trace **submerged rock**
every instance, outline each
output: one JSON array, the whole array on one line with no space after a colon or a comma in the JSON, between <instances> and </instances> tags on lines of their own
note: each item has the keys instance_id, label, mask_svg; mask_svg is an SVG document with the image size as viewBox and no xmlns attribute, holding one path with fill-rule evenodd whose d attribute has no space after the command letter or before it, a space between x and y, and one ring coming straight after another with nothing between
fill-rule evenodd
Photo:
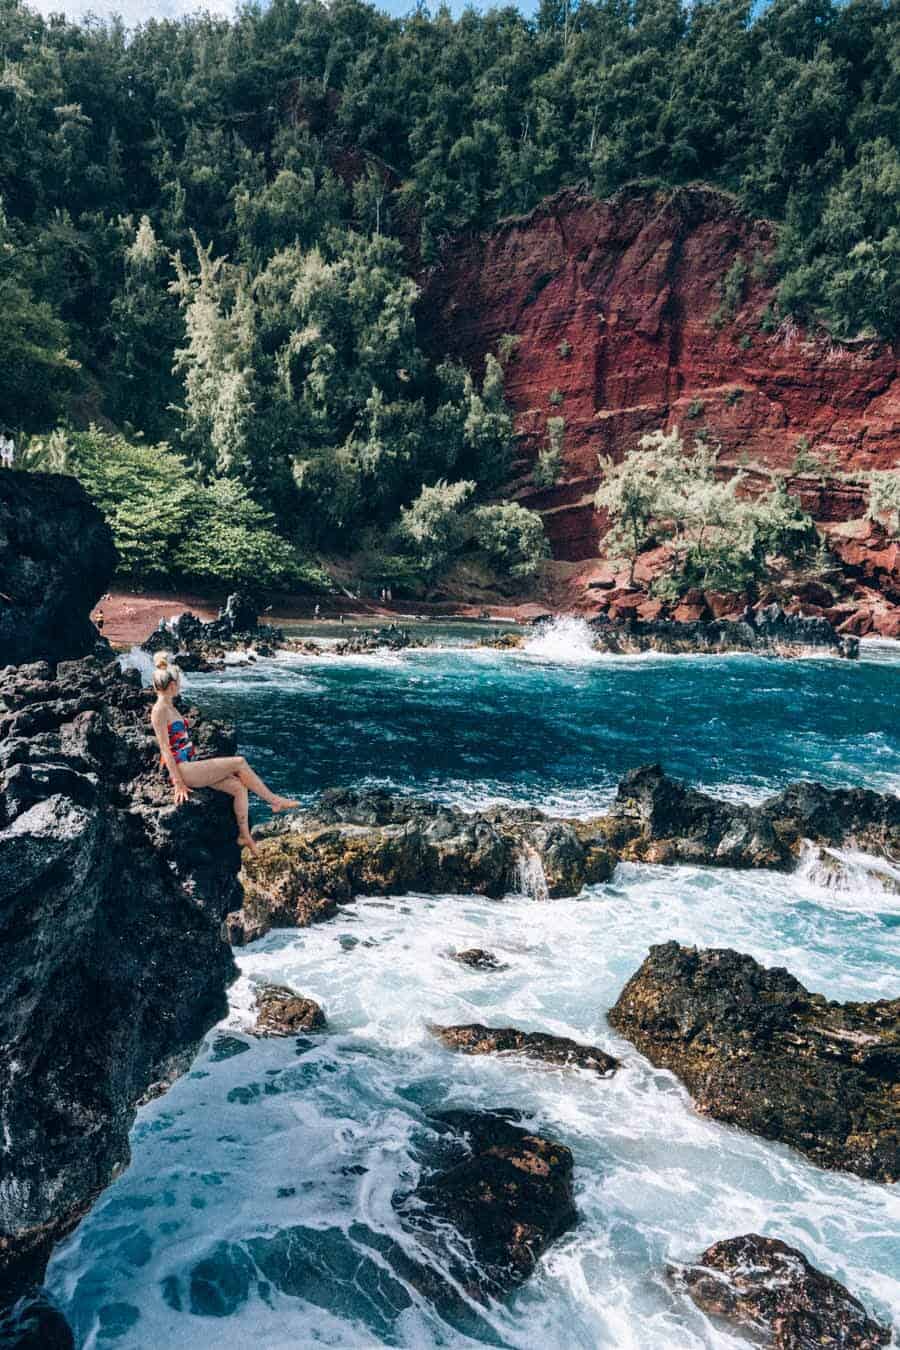
<instances>
[{"instance_id":1,"label":"submerged rock","mask_svg":"<svg viewBox=\"0 0 900 1350\"><path fill-rule=\"evenodd\" d=\"M604 1077L611 1076L619 1066L619 1061L598 1047L580 1044L569 1038L536 1032L525 1032L512 1027L496 1028L475 1023L451 1026L431 1025L430 1030L448 1048L472 1055L496 1053L513 1053L555 1065L588 1069Z\"/></svg>"},{"instance_id":2,"label":"submerged rock","mask_svg":"<svg viewBox=\"0 0 900 1350\"><path fill-rule=\"evenodd\" d=\"M87 659L6 667L0 674L0 937L3 947L3 980L0 989L0 1100L6 1138L0 1194L0 1288L7 1300L40 1278L53 1243L72 1229L101 1190L129 1160L128 1136L138 1102L159 1091L187 1066L204 1034L226 1011L225 991L236 971L221 930L224 913L237 904L239 855L230 803L222 794L200 790L175 809L148 720L149 704L136 672L121 673L117 663ZM234 753L233 735L191 709L192 735L206 753Z\"/></svg>"},{"instance_id":3,"label":"submerged rock","mask_svg":"<svg viewBox=\"0 0 900 1350\"><path fill-rule=\"evenodd\" d=\"M320 1005L312 999L299 994L287 987L271 985L265 987L258 993L256 1003L258 1011L254 1029L258 1036L289 1036L304 1032L323 1030L326 1025L326 1017Z\"/></svg>"},{"instance_id":4,"label":"submerged rock","mask_svg":"<svg viewBox=\"0 0 900 1350\"><path fill-rule=\"evenodd\" d=\"M436 1239L435 1220L449 1222L471 1246L471 1260L451 1251L450 1258L453 1275L474 1298L500 1297L527 1279L550 1244L573 1226L577 1218L572 1187L573 1158L569 1148L520 1126L517 1114L461 1110L445 1110L433 1113L433 1122L449 1131L451 1164L426 1176L413 1193L398 1204L408 1223L422 1233Z\"/></svg>"},{"instance_id":5,"label":"submerged rock","mask_svg":"<svg viewBox=\"0 0 900 1350\"><path fill-rule=\"evenodd\" d=\"M862 1304L835 1280L813 1267L801 1251L773 1238L750 1234L713 1243L693 1264L670 1268L672 1277L704 1312L724 1319L765 1337L774 1350L820 1350L828 1346L848 1350L874 1350L890 1342L891 1331L868 1316Z\"/></svg>"},{"instance_id":6,"label":"submerged rock","mask_svg":"<svg viewBox=\"0 0 900 1350\"><path fill-rule=\"evenodd\" d=\"M495 897L522 891L521 861L526 857L536 861L545 896L576 895L585 885L609 879L616 861L601 835L595 836L586 822L553 820L535 810L500 807L469 813L427 801L398 797L376 791L337 790L323 794L310 810L282 817L256 832L260 854L244 862L244 912L234 920L234 930L260 934L270 925L303 926L333 916L336 907L360 894L471 893Z\"/></svg>"},{"instance_id":7,"label":"submerged rock","mask_svg":"<svg viewBox=\"0 0 900 1350\"><path fill-rule=\"evenodd\" d=\"M619 783L616 801L606 824L607 842L629 859L657 863L687 862L736 867L788 869L794 867L807 840L819 846L850 846L876 854L895 855L900 848L900 798L863 789L830 789L813 782L798 782L755 806L718 799L667 776L658 764L629 771Z\"/></svg>"},{"instance_id":8,"label":"submerged rock","mask_svg":"<svg viewBox=\"0 0 900 1350\"><path fill-rule=\"evenodd\" d=\"M452 959L473 969L498 971L506 968L493 953L484 949L474 948L454 953Z\"/></svg>"},{"instance_id":9,"label":"submerged rock","mask_svg":"<svg viewBox=\"0 0 900 1350\"><path fill-rule=\"evenodd\" d=\"M900 1177L900 1119L897 1112L896 1085L900 1076L900 1000L838 1004L808 991L783 968L766 969L749 956L727 949L699 950L671 942L651 948L649 956L626 985L608 1018L611 1024L637 1046L655 1066L671 1070L682 1080L702 1114L797 1148L818 1165L845 1170L887 1183Z\"/></svg>"}]
</instances>

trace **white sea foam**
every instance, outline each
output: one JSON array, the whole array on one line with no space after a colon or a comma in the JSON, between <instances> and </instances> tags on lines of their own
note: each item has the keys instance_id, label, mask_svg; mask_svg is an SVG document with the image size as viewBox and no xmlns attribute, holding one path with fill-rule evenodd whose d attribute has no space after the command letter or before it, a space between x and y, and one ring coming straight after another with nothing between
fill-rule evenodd
<instances>
[{"instance_id":1,"label":"white sea foam","mask_svg":"<svg viewBox=\"0 0 900 1350\"><path fill-rule=\"evenodd\" d=\"M593 634L587 622L573 616L563 616L540 626L534 636L528 638L521 650L530 657L549 662L581 664L595 660L598 654L595 650Z\"/></svg>"},{"instance_id":2,"label":"white sea foam","mask_svg":"<svg viewBox=\"0 0 900 1350\"><path fill-rule=\"evenodd\" d=\"M76 1323L83 1345L101 1350L103 1322L131 1307L135 1325L116 1342L125 1350L195 1346L212 1337L218 1350L324 1344L346 1347L507 1345L522 1350L609 1347L643 1350L735 1350L743 1342L705 1318L664 1279L665 1261L693 1258L715 1239L750 1231L770 1233L798 1246L884 1317L900 1311L900 1269L893 1239L900 1219L897 1190L815 1168L794 1152L700 1117L672 1075L654 1069L606 1025L605 1012L652 942L667 939L744 949L769 965L786 964L808 985L838 998L878 996L894 983L888 935L871 916L836 913L825 891L797 906L794 877L705 869L627 866L576 901L413 897L359 900L329 924L302 931L278 931L236 954L242 971L223 1030L252 1048L218 1063L207 1051L168 1095L140 1111L131 1169L107 1193L51 1264L51 1288ZM548 1252L531 1281L506 1304L475 1312L470 1326L450 1328L414 1289L401 1313L377 1281L388 1277L389 1253L373 1265L372 1243L394 1241L410 1255L425 1254L398 1222L391 1196L414 1185L429 1106L526 1107L538 1128L570 1145L576 1160L577 1226ZM623 1058L623 1069L609 1081L504 1057L453 1056L429 1035L426 1023L475 1021L545 1030L602 1046ZM222 1289L237 1288L232 1315L209 1319L192 1310L190 1271L224 1242L238 1251L290 1228L294 1292L283 1292L255 1270L245 1287L223 1268ZM285 982L322 1002L330 1029L297 1053L293 1040L252 1041L246 1034L258 982ZM508 969L487 974L452 963L446 953L474 944L494 951Z\"/></svg>"}]
</instances>

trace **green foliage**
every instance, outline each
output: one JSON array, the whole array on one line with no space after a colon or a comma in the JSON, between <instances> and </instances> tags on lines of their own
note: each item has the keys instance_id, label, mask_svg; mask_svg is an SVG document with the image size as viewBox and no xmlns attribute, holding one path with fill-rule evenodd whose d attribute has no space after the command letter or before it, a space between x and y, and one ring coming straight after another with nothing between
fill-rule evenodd
<instances>
[{"instance_id":1,"label":"green foliage","mask_svg":"<svg viewBox=\"0 0 900 1350\"><path fill-rule=\"evenodd\" d=\"M485 553L494 567L513 577L528 577L535 573L541 561L549 556L549 547L540 515L514 502L505 502L500 504L476 508L472 515L472 536L476 546Z\"/></svg>"},{"instance_id":2,"label":"green foliage","mask_svg":"<svg viewBox=\"0 0 900 1350\"><path fill-rule=\"evenodd\" d=\"M243 485L235 479L223 478L211 482L197 497L192 518L186 524L181 542L174 553L177 570L185 576L227 587L236 585L258 591L276 587L287 588L311 577L309 571L301 571L295 549L274 531L274 518L249 497Z\"/></svg>"},{"instance_id":3,"label":"green foliage","mask_svg":"<svg viewBox=\"0 0 900 1350\"><path fill-rule=\"evenodd\" d=\"M545 488L554 486L558 480L562 471L562 461L565 427L565 418L557 416L546 419L547 443L539 452L533 471L532 478L536 487Z\"/></svg>"},{"instance_id":4,"label":"green foliage","mask_svg":"<svg viewBox=\"0 0 900 1350\"><path fill-rule=\"evenodd\" d=\"M743 300L746 281L749 269L744 258L738 254L729 268L719 286L720 302L713 316L713 321L716 326L721 326L725 321L733 318Z\"/></svg>"},{"instance_id":5,"label":"green foliage","mask_svg":"<svg viewBox=\"0 0 900 1350\"><path fill-rule=\"evenodd\" d=\"M704 401L698 398L693 398L690 403L687 412L687 416L691 419L696 419L703 415L705 406Z\"/></svg>"},{"instance_id":6,"label":"green foliage","mask_svg":"<svg viewBox=\"0 0 900 1350\"><path fill-rule=\"evenodd\" d=\"M637 555L653 540L670 542L672 562L669 573L654 586L654 593L668 598L694 587L719 591L742 591L766 573L766 559L773 554L796 559L808 553L819 542L813 523L780 480L770 492L753 499L745 494L745 476L742 472L723 480L716 474L716 453L706 442L696 442L692 451L687 451L677 428L645 436L620 464L600 459L605 478L596 496L596 507L605 511L611 523L606 547L630 561L632 581Z\"/></svg>"},{"instance_id":7,"label":"green foliage","mask_svg":"<svg viewBox=\"0 0 900 1350\"><path fill-rule=\"evenodd\" d=\"M506 365L515 358L519 347L522 341L521 336L515 334L505 333L500 336L497 346L498 356L502 364Z\"/></svg>"},{"instance_id":8,"label":"green foliage","mask_svg":"<svg viewBox=\"0 0 900 1350\"><path fill-rule=\"evenodd\" d=\"M557 347L557 353L562 359L566 359L571 356L573 350L572 345L568 340L564 338L560 342Z\"/></svg>"},{"instance_id":9,"label":"green foliage","mask_svg":"<svg viewBox=\"0 0 900 1350\"><path fill-rule=\"evenodd\" d=\"M867 518L880 523L893 538L900 538L900 472L893 470L873 471L869 474L869 496L867 510Z\"/></svg>"},{"instance_id":10,"label":"green foliage","mask_svg":"<svg viewBox=\"0 0 900 1350\"><path fill-rule=\"evenodd\" d=\"M562 393L558 388L555 388L549 393L548 400L552 406L557 407L563 405L564 397Z\"/></svg>"},{"instance_id":11,"label":"green foliage","mask_svg":"<svg viewBox=\"0 0 900 1350\"><path fill-rule=\"evenodd\" d=\"M399 534L411 545L426 573L432 575L442 570L455 555L461 551L468 537L468 522L464 508L475 491L475 482L463 480L452 484L441 480L433 486L424 487L412 505L401 511Z\"/></svg>"}]
</instances>

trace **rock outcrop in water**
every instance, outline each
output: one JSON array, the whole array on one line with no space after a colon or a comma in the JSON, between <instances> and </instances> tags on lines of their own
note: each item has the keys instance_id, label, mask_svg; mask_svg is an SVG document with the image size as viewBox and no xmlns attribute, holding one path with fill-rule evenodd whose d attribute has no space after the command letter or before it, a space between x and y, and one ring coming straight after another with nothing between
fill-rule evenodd
<instances>
[{"instance_id":1,"label":"rock outcrop in water","mask_svg":"<svg viewBox=\"0 0 900 1350\"><path fill-rule=\"evenodd\" d=\"M891 1331L868 1316L862 1304L840 1283L812 1266L802 1252L774 1238L751 1234L715 1242L691 1264L670 1268L672 1278L706 1314L724 1319L760 1338L774 1350L819 1350L829 1346L839 1350L875 1350L891 1341Z\"/></svg>"},{"instance_id":2,"label":"rock outcrop in water","mask_svg":"<svg viewBox=\"0 0 900 1350\"><path fill-rule=\"evenodd\" d=\"M240 593L231 594L215 620L205 622L188 610L169 622L163 619L141 646L150 654L161 650L174 652L177 663L186 671L212 669L223 660L226 651L250 648L259 656L271 656L284 641L283 631L277 627L259 623L257 607L252 598Z\"/></svg>"},{"instance_id":3,"label":"rock outcrop in water","mask_svg":"<svg viewBox=\"0 0 900 1350\"><path fill-rule=\"evenodd\" d=\"M532 809L493 808L472 814L431 802L368 791L337 790L323 794L309 811L284 816L256 832L260 854L244 863L244 913L232 918L231 930L236 940L258 936L271 925L302 926L333 916L336 907L360 894L471 893L497 897L522 890L520 868L523 858L538 862L541 882L548 896L576 895L584 885L609 878L616 859L583 823L553 820Z\"/></svg>"},{"instance_id":4,"label":"rock outcrop in water","mask_svg":"<svg viewBox=\"0 0 900 1350\"><path fill-rule=\"evenodd\" d=\"M728 949L698 950L670 942L654 947L636 974L628 981L608 1018L613 1027L627 1037L655 1066L671 1070L682 1080L702 1114L797 1148L818 1165L847 1171L886 1183L900 1178L900 1118L897 1111L897 1083L900 1076L900 1000L838 1004L810 992L783 968L763 968L753 958Z\"/></svg>"},{"instance_id":5,"label":"rock outcrop in water","mask_svg":"<svg viewBox=\"0 0 900 1350\"><path fill-rule=\"evenodd\" d=\"M527 1279L550 1244L573 1226L577 1218L572 1188L573 1156L567 1147L522 1127L518 1113L444 1110L433 1113L431 1120L448 1131L447 1140L452 1149L449 1165L424 1177L409 1200L399 1206L409 1224L425 1235L434 1232L433 1219L450 1223L471 1246L471 1260L464 1260L457 1252L451 1257L452 1274L471 1296L479 1299L502 1296Z\"/></svg>"},{"instance_id":6,"label":"rock outcrop in water","mask_svg":"<svg viewBox=\"0 0 900 1350\"><path fill-rule=\"evenodd\" d=\"M525 1032L513 1027L497 1028L474 1023L464 1025L446 1026L432 1025L429 1030L448 1048L468 1055L501 1054L513 1054L560 1067L577 1067L591 1071L602 1077L611 1077L621 1062L598 1047L581 1044L569 1038L536 1032Z\"/></svg>"},{"instance_id":7,"label":"rock outcrop in water","mask_svg":"<svg viewBox=\"0 0 900 1350\"><path fill-rule=\"evenodd\" d=\"M258 993L256 1003L258 1012L254 1029L258 1036L289 1036L307 1032L324 1030L326 1026L326 1017L321 1007L315 1000L297 993L288 987L272 985L265 987Z\"/></svg>"},{"instance_id":8,"label":"rock outcrop in water","mask_svg":"<svg viewBox=\"0 0 900 1350\"><path fill-rule=\"evenodd\" d=\"M0 665L72 658L92 653L99 635L88 617L91 609L108 585L117 562L110 529L75 478L63 475L0 472Z\"/></svg>"},{"instance_id":9,"label":"rock outcrop in water","mask_svg":"<svg viewBox=\"0 0 900 1350\"><path fill-rule=\"evenodd\" d=\"M727 652L746 652L783 657L829 654L855 659L859 654L859 639L853 635L841 636L825 617L788 614L778 605L774 604L755 610L749 607L740 618L685 621L631 618L613 624L605 614L593 621L594 645L600 651L625 654L652 651L670 653L716 654Z\"/></svg>"},{"instance_id":10,"label":"rock outcrop in water","mask_svg":"<svg viewBox=\"0 0 900 1350\"><path fill-rule=\"evenodd\" d=\"M735 803L710 796L666 775L658 764L630 771L619 783L616 801L606 825L609 845L629 860L659 863L685 862L735 867L788 869L794 867L807 841L822 847L852 847L877 855L896 856L900 847L900 798L863 789L831 789L814 782L797 782L757 805Z\"/></svg>"}]
</instances>

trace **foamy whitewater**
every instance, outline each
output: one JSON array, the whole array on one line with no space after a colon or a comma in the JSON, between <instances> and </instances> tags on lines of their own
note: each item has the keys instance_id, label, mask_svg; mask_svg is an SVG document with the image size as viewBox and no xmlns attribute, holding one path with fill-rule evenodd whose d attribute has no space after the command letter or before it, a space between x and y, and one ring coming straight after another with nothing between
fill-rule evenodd
<instances>
[{"instance_id":1,"label":"foamy whitewater","mask_svg":"<svg viewBox=\"0 0 900 1350\"><path fill-rule=\"evenodd\" d=\"M605 1014L654 941L737 947L837 1000L897 996L900 907L897 867L838 850L823 863L811 855L794 875L620 865L612 881L573 900L549 901L523 864L523 895L500 902L454 896L360 899L333 921L308 930L275 932L237 955L241 973L225 1023L210 1034L191 1072L138 1114L131 1166L54 1257L49 1282L84 1346L144 1350L404 1346L689 1350L747 1345L669 1288L664 1263L694 1257L716 1239L754 1231L781 1237L842 1282L882 1319L900 1318L900 1190L813 1167L789 1149L702 1119L672 1075L655 1070L606 1024ZM281 789L309 797L323 786L365 780L472 804L496 797L585 812L608 798L621 771L650 759L717 791L758 796L800 776L895 789L900 782L896 658L788 663L749 657L628 661L559 659L530 645L524 656L476 652L416 652L385 660L283 660L191 679L191 694L210 712L237 720L243 749ZM542 1260L534 1277L510 1299L450 1325L391 1269L394 1244L423 1256L396 1220L390 1197L414 1185L430 1107L449 1105L523 1108L540 1130L573 1149L579 1222ZM601 1045L625 1061L609 1081L505 1058L455 1056L431 1039L426 1023L475 1021L548 1031ZM284 982L323 1003L330 1029L306 1040L255 1040L248 1034L256 985ZM478 972L449 960L454 950L486 946L508 965L502 972Z\"/></svg>"}]
</instances>

